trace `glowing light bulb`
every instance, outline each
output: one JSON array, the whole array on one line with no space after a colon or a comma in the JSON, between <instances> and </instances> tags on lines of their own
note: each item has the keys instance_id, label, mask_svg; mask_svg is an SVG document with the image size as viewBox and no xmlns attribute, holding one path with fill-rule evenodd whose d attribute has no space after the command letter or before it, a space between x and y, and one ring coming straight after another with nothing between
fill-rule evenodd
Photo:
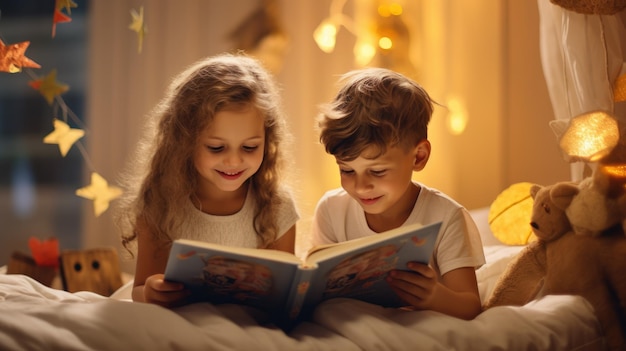
<instances>
[{"instance_id":1,"label":"glowing light bulb","mask_svg":"<svg viewBox=\"0 0 626 351\"><path fill-rule=\"evenodd\" d=\"M612 116L605 112L601 111L593 111L572 118L569 127L560 140L560 146L563 151L571 157L585 161L590 162L596 161L608 155L618 142L619 136L619 132L616 120Z\"/></svg>"},{"instance_id":2,"label":"glowing light bulb","mask_svg":"<svg viewBox=\"0 0 626 351\"><path fill-rule=\"evenodd\" d=\"M355 57L355 61L358 66L363 67L370 63L374 57L376 53L376 48L371 44L367 42L361 41L362 42L357 42L354 48L353 52Z\"/></svg>"},{"instance_id":3,"label":"glowing light bulb","mask_svg":"<svg viewBox=\"0 0 626 351\"><path fill-rule=\"evenodd\" d=\"M378 44L381 49L388 50L392 48L393 46L393 42L390 38L385 36L386 37L381 37L378 42Z\"/></svg>"},{"instance_id":4,"label":"glowing light bulb","mask_svg":"<svg viewBox=\"0 0 626 351\"><path fill-rule=\"evenodd\" d=\"M403 9L401 5L397 3L391 3L388 7L391 14L395 16L399 16L403 13Z\"/></svg>"},{"instance_id":5,"label":"glowing light bulb","mask_svg":"<svg viewBox=\"0 0 626 351\"><path fill-rule=\"evenodd\" d=\"M462 134L465 130L468 122L468 115L463 103L457 97L453 97L449 99L447 104L449 112L448 112L446 120L446 124L449 132L453 135L458 135Z\"/></svg>"},{"instance_id":6,"label":"glowing light bulb","mask_svg":"<svg viewBox=\"0 0 626 351\"><path fill-rule=\"evenodd\" d=\"M332 53L334 49L336 42L337 26L329 20L325 20L318 26L314 32L313 36L316 43L321 50L326 53Z\"/></svg>"}]
</instances>

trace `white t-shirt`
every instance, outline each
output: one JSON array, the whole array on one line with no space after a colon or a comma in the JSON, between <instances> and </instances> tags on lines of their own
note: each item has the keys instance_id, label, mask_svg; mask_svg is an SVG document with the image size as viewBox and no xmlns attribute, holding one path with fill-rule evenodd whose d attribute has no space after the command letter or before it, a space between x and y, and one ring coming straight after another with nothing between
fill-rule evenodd
<instances>
[{"instance_id":1,"label":"white t-shirt","mask_svg":"<svg viewBox=\"0 0 626 351\"><path fill-rule=\"evenodd\" d=\"M171 240L182 238L203 241L236 247L241 247L258 248L260 243L260 239L256 233L253 224L254 212L256 205L253 198L252 191L248 191L244 204L241 210L235 214L223 216L211 215L203 212L196 208L191 201L188 201L186 211L187 215L185 220L179 228L170 234ZM278 228L277 239L279 238L296 223L299 217L295 204L291 196L284 196L282 204L278 210Z\"/></svg>"},{"instance_id":2,"label":"white t-shirt","mask_svg":"<svg viewBox=\"0 0 626 351\"><path fill-rule=\"evenodd\" d=\"M441 221L442 224L430 264L433 269L441 276L452 270L463 267L479 267L485 263L485 259L478 230L468 211L458 203L440 191L414 182L421 190L411 213L403 225L418 223L426 225ZM370 229L367 223L364 210L344 189L338 188L327 192L318 202L313 219L312 234L312 246L341 242L378 233Z\"/></svg>"}]
</instances>

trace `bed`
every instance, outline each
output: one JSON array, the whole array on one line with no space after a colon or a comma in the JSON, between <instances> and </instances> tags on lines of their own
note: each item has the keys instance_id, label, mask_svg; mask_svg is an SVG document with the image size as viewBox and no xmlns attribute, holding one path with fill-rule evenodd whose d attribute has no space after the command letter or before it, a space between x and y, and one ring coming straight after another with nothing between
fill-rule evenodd
<instances>
[{"instance_id":1,"label":"bed","mask_svg":"<svg viewBox=\"0 0 626 351\"><path fill-rule=\"evenodd\" d=\"M272 326L264 312L241 306L201 303L170 310L153 305L130 302L131 280L109 297L89 292L68 292L47 287L26 276L0 274L0 349L5 350L233 350L261 349L266 350L560 350L600 350L605 348L605 341L591 305L580 296L547 296L520 307L506 306L489 309L470 322L429 311L405 311L383 308L354 300L340 299L326 301L317 308L310 319L301 323L288 332ZM490 232L487 220L488 208L471 211L481 231L487 262L477 273L482 301L488 297L507 264L523 247L500 244Z\"/></svg>"}]
</instances>

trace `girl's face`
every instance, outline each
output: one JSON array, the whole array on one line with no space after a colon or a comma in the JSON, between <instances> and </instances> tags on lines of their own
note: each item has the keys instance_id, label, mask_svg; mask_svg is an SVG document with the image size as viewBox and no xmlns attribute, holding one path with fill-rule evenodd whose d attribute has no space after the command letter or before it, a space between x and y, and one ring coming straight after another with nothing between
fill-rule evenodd
<instances>
[{"instance_id":1,"label":"girl's face","mask_svg":"<svg viewBox=\"0 0 626 351\"><path fill-rule=\"evenodd\" d=\"M359 157L351 161L342 161L337 159L341 177L341 185L361 206L367 214L372 215L395 216L405 212L408 208L412 208L410 188L412 175L414 170L415 154L412 150L408 152L398 147L388 147L383 155L373 159L366 156L377 151L371 146L363 152Z\"/></svg>"},{"instance_id":2,"label":"girl's face","mask_svg":"<svg viewBox=\"0 0 626 351\"><path fill-rule=\"evenodd\" d=\"M264 120L260 113L250 105L244 108L228 109L217 112L212 122L200 135L199 141L195 149L194 158L194 164L199 176L199 187L201 192L231 192L240 188L248 178L257 172L263 160L265 136Z\"/></svg>"}]
</instances>

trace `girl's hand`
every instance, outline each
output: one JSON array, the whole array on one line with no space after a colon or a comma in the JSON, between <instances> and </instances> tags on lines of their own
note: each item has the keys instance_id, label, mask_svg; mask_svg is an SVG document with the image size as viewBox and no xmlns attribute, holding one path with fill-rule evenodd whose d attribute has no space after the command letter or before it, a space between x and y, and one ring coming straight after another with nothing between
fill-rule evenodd
<instances>
[{"instance_id":1,"label":"girl's hand","mask_svg":"<svg viewBox=\"0 0 626 351\"><path fill-rule=\"evenodd\" d=\"M407 265L410 271L392 270L388 276L387 281L391 287L402 300L411 305L419 309L432 309L433 302L438 290L439 285L436 276L436 272L426 264L415 262L411 262Z\"/></svg>"},{"instance_id":2,"label":"girl's hand","mask_svg":"<svg viewBox=\"0 0 626 351\"><path fill-rule=\"evenodd\" d=\"M185 288L183 284L164 280L164 274L154 274L147 278L143 287L144 301L166 307L174 307L189 303L188 299L190 295L190 291Z\"/></svg>"}]
</instances>

